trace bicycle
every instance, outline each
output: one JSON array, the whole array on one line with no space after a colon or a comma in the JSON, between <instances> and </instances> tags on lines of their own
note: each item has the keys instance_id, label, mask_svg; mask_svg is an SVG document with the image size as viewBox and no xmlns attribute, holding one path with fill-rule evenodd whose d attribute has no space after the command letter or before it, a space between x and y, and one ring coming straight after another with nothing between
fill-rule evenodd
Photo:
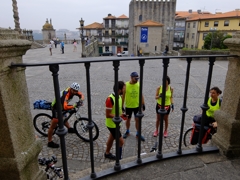
<instances>
[{"instance_id":1,"label":"bicycle","mask_svg":"<svg viewBox=\"0 0 240 180\"><path fill-rule=\"evenodd\" d=\"M46 166L45 171L47 175L47 179L51 180L58 179L64 178L63 177L63 170L59 167L55 167L56 162L57 164L57 158L55 156L51 156L53 157L47 159L43 158L39 158L38 161L39 165L44 166Z\"/></svg>"},{"instance_id":2,"label":"bicycle","mask_svg":"<svg viewBox=\"0 0 240 180\"><path fill-rule=\"evenodd\" d=\"M89 133L87 125L89 121L89 119L84 117L81 117L79 110L81 105L78 102L77 104L79 105L74 108L75 109L64 111L62 111L64 122L64 124L68 121L73 114L75 115L74 130L78 137L87 142L91 141L90 140L89 137ZM52 118L53 117L48 114L44 113L39 113L34 117L33 122L34 127L38 133L39 132L42 135L46 137L48 136L48 130L50 126ZM93 141L97 139L99 135L99 129L95 122L92 121L94 125L93 130L92 128L93 137ZM53 134L55 134L56 130L59 128L58 125L57 126L54 130Z\"/></svg>"},{"instance_id":3,"label":"bicycle","mask_svg":"<svg viewBox=\"0 0 240 180\"><path fill-rule=\"evenodd\" d=\"M201 124L194 123L192 128L187 129L187 130L184 134L183 138L183 142L185 146L186 147L190 147L191 145L195 145L197 144L200 131ZM204 126L204 133L202 139L202 144L207 144L212 137L212 135L216 133L217 129L218 128L216 128L211 125L207 125L209 126ZM193 131L196 129L197 134L193 137Z\"/></svg>"}]
</instances>

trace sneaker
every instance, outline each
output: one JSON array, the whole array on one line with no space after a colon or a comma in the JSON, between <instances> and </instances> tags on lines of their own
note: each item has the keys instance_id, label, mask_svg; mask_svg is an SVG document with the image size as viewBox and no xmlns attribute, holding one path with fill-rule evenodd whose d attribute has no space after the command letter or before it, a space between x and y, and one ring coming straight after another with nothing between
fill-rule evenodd
<instances>
[{"instance_id":1,"label":"sneaker","mask_svg":"<svg viewBox=\"0 0 240 180\"><path fill-rule=\"evenodd\" d=\"M165 139L168 135L167 131L164 131L164 137Z\"/></svg>"},{"instance_id":2,"label":"sneaker","mask_svg":"<svg viewBox=\"0 0 240 180\"><path fill-rule=\"evenodd\" d=\"M53 148L59 148L59 144L57 144L52 141L50 142L48 142L48 147Z\"/></svg>"},{"instance_id":3,"label":"sneaker","mask_svg":"<svg viewBox=\"0 0 240 180\"><path fill-rule=\"evenodd\" d=\"M127 132L123 135L124 140L125 139L129 136L129 134L131 133Z\"/></svg>"},{"instance_id":4,"label":"sneaker","mask_svg":"<svg viewBox=\"0 0 240 180\"><path fill-rule=\"evenodd\" d=\"M141 134L141 141L145 141L144 135L143 137ZM137 139L138 138L138 134L136 134Z\"/></svg>"},{"instance_id":5,"label":"sneaker","mask_svg":"<svg viewBox=\"0 0 240 180\"><path fill-rule=\"evenodd\" d=\"M153 136L156 137L158 136L158 131L156 131L158 130L154 131Z\"/></svg>"},{"instance_id":6,"label":"sneaker","mask_svg":"<svg viewBox=\"0 0 240 180\"><path fill-rule=\"evenodd\" d=\"M111 153L107 154L106 153L104 154L105 158L106 158L114 160L116 159L116 156Z\"/></svg>"},{"instance_id":7,"label":"sneaker","mask_svg":"<svg viewBox=\"0 0 240 180\"><path fill-rule=\"evenodd\" d=\"M68 128L68 133L75 133L75 129L73 128Z\"/></svg>"}]
</instances>

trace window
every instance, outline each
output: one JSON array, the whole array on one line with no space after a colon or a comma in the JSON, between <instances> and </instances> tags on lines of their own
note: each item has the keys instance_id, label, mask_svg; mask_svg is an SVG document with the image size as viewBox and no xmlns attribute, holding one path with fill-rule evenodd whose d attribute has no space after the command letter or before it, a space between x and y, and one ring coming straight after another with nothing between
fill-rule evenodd
<instances>
[{"instance_id":1,"label":"window","mask_svg":"<svg viewBox=\"0 0 240 180\"><path fill-rule=\"evenodd\" d=\"M203 40L204 40L208 33L203 33Z\"/></svg>"},{"instance_id":2,"label":"window","mask_svg":"<svg viewBox=\"0 0 240 180\"><path fill-rule=\"evenodd\" d=\"M188 44L186 44L186 48L188 48Z\"/></svg>"},{"instance_id":3,"label":"window","mask_svg":"<svg viewBox=\"0 0 240 180\"><path fill-rule=\"evenodd\" d=\"M191 45L191 49L193 49L193 45Z\"/></svg>"},{"instance_id":4,"label":"window","mask_svg":"<svg viewBox=\"0 0 240 180\"><path fill-rule=\"evenodd\" d=\"M190 28L190 23L188 21L188 28Z\"/></svg>"},{"instance_id":5,"label":"window","mask_svg":"<svg viewBox=\"0 0 240 180\"><path fill-rule=\"evenodd\" d=\"M195 37L195 33L192 33L192 39L196 38Z\"/></svg>"},{"instance_id":6,"label":"window","mask_svg":"<svg viewBox=\"0 0 240 180\"><path fill-rule=\"evenodd\" d=\"M229 26L229 20L225 20L224 22L224 26Z\"/></svg>"},{"instance_id":7,"label":"window","mask_svg":"<svg viewBox=\"0 0 240 180\"><path fill-rule=\"evenodd\" d=\"M193 22L193 28L196 28L196 22Z\"/></svg>"},{"instance_id":8,"label":"window","mask_svg":"<svg viewBox=\"0 0 240 180\"><path fill-rule=\"evenodd\" d=\"M142 15L139 15L139 21L142 21Z\"/></svg>"},{"instance_id":9,"label":"window","mask_svg":"<svg viewBox=\"0 0 240 180\"><path fill-rule=\"evenodd\" d=\"M205 27L209 27L209 22L207 22L209 21L205 22Z\"/></svg>"},{"instance_id":10,"label":"window","mask_svg":"<svg viewBox=\"0 0 240 180\"><path fill-rule=\"evenodd\" d=\"M214 21L214 27L218 27L218 21Z\"/></svg>"},{"instance_id":11,"label":"window","mask_svg":"<svg viewBox=\"0 0 240 180\"><path fill-rule=\"evenodd\" d=\"M189 38L189 33L187 33L187 38Z\"/></svg>"}]
</instances>

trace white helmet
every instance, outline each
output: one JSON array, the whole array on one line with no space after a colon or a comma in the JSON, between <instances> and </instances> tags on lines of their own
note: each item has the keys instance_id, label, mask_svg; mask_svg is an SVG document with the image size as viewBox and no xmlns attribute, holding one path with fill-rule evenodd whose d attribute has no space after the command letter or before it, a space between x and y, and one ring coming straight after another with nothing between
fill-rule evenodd
<instances>
[{"instance_id":1,"label":"white helmet","mask_svg":"<svg viewBox=\"0 0 240 180\"><path fill-rule=\"evenodd\" d=\"M78 83L74 82L75 83L71 83L73 84L69 87L77 91L81 90L80 89L80 85Z\"/></svg>"}]
</instances>

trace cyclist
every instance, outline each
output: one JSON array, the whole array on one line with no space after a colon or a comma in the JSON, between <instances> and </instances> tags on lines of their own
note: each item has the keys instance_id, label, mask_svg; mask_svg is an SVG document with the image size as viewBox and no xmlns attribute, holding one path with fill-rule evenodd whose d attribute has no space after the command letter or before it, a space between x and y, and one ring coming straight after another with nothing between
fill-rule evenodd
<instances>
[{"instance_id":1,"label":"cyclist","mask_svg":"<svg viewBox=\"0 0 240 180\"><path fill-rule=\"evenodd\" d=\"M168 127L168 117L171 109L174 110L173 93L173 88L169 86L170 82L170 79L167 75L166 82L166 92L165 103L165 107L164 107L167 112L164 116L165 126L164 135L165 139L168 135L167 131ZM156 91L156 93L155 98L157 102L156 107L156 129L153 134L154 137L158 136L158 130L160 122L160 119L161 117L158 111L161 107L162 101L162 86L159 86Z\"/></svg>"},{"instance_id":2,"label":"cyclist","mask_svg":"<svg viewBox=\"0 0 240 180\"><path fill-rule=\"evenodd\" d=\"M220 109L221 103L221 98L220 100L219 96L222 92L218 87L214 87L210 89L210 96L208 100L208 101L207 105L208 103L209 108L206 112L206 114L208 118L207 117L207 122L204 124L209 124L209 123L213 125L213 127L217 127L217 123L214 118L214 113L215 111Z\"/></svg>"},{"instance_id":3,"label":"cyclist","mask_svg":"<svg viewBox=\"0 0 240 180\"><path fill-rule=\"evenodd\" d=\"M130 75L130 81L126 82L126 86L124 92L123 91L122 103L122 107L124 107L124 103L125 103L127 119L126 122L126 131L122 138L126 139L130 134L130 122L132 114L133 113L134 113L135 121L135 127L137 131L136 134L137 139L138 137L138 130L139 122L137 116L136 118L137 111L138 113L139 101L139 86L140 86L138 81L139 77L137 72L132 72ZM142 108L144 112L145 108L144 98L142 94ZM143 137L141 134L141 141L145 141L144 135Z\"/></svg>"},{"instance_id":4,"label":"cyclist","mask_svg":"<svg viewBox=\"0 0 240 180\"><path fill-rule=\"evenodd\" d=\"M61 92L61 96L60 101L61 99L62 110L70 110L76 107L77 106L76 102L74 105L70 105L68 104L74 96L78 96L79 98L79 100L84 100L84 95L79 91L80 87L79 83L73 82L70 87ZM59 144L54 143L52 140L53 131L56 127L58 122L58 116L56 106L56 101L55 99L52 103L52 119L51 124L48 131L48 147L53 148L58 148L59 146ZM68 122L66 122L65 125L68 129L68 133L75 133L74 129L71 127L70 126Z\"/></svg>"},{"instance_id":5,"label":"cyclist","mask_svg":"<svg viewBox=\"0 0 240 180\"><path fill-rule=\"evenodd\" d=\"M106 100L106 118L105 123L107 127L110 132L106 145L107 145L106 150L104 155L106 159L107 158L115 160L116 158L116 156L109 152L112 147L114 139L116 139L116 125L113 121L113 119L115 116L115 93L113 92L114 93L110 94ZM119 104L119 114L124 120L125 118L122 114L122 100L121 96L125 87L125 83L123 81L119 81L118 84L118 88L119 100L118 98ZM118 131L119 137L119 154L120 160L122 157L122 147L124 143L123 137L122 136L120 130ZM115 90L115 86L114 84L113 90Z\"/></svg>"}]
</instances>

